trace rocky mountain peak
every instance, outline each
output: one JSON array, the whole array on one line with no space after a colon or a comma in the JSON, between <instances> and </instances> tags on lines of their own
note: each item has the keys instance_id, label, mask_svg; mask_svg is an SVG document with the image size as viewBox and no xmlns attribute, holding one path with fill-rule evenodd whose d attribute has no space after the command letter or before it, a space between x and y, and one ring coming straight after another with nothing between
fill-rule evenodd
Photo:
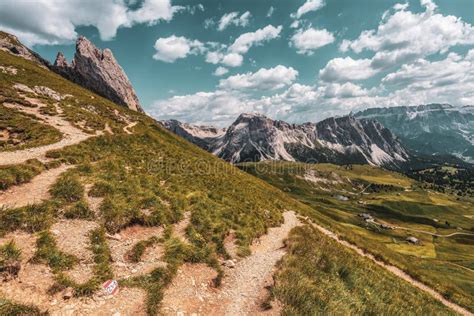
<instances>
[{"instance_id":1,"label":"rocky mountain peak","mask_svg":"<svg viewBox=\"0 0 474 316\"><path fill-rule=\"evenodd\" d=\"M69 67L69 65L63 53L59 51L54 62L54 66L57 67Z\"/></svg>"},{"instance_id":2,"label":"rocky mountain peak","mask_svg":"<svg viewBox=\"0 0 474 316\"><path fill-rule=\"evenodd\" d=\"M129 80L124 71L115 58L111 50L107 49L102 50L96 47L93 43L83 36L80 36L76 42L76 50L74 58L70 65L67 62L62 53L58 53L53 70L70 80L107 98L116 103L137 111L142 111L138 98Z\"/></svg>"}]
</instances>

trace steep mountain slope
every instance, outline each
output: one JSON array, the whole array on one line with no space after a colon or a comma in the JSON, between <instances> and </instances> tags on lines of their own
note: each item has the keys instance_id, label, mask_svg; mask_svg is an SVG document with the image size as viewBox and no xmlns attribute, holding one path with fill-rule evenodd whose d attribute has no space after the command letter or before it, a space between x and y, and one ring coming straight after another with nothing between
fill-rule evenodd
<instances>
[{"instance_id":1,"label":"steep mountain slope","mask_svg":"<svg viewBox=\"0 0 474 316\"><path fill-rule=\"evenodd\" d=\"M101 50L96 47L88 40L82 36L76 40L76 52L72 63L68 64L63 54L59 52L52 68L56 72L68 79L109 99L116 103L127 107L133 110L143 112L140 106L138 98L128 78L122 68L115 59L110 49Z\"/></svg>"},{"instance_id":2,"label":"steep mountain slope","mask_svg":"<svg viewBox=\"0 0 474 316\"><path fill-rule=\"evenodd\" d=\"M172 131L223 159L235 163L247 161L278 160L310 162L331 162L339 164L352 163L367 163L380 166L395 167L405 162L409 157L408 153L390 131L374 120L359 120L352 117L330 118L318 123L307 123L300 125L291 124L281 121L275 121L259 114L242 114L225 132L207 127L199 127L172 121L163 122L163 125Z\"/></svg>"},{"instance_id":3,"label":"steep mountain slope","mask_svg":"<svg viewBox=\"0 0 474 316\"><path fill-rule=\"evenodd\" d=\"M445 104L430 104L428 105L392 107L388 108L372 108L355 114L356 118L376 119L398 136L407 147L416 152L429 155L437 154L442 155L454 155L468 162L474 163L474 106L456 107Z\"/></svg>"}]
</instances>

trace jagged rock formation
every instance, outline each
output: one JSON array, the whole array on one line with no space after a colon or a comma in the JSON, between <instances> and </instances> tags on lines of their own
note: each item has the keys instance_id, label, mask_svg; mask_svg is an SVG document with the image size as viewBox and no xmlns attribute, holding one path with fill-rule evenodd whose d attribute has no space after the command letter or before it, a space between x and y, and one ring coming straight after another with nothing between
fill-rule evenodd
<instances>
[{"instance_id":1,"label":"jagged rock formation","mask_svg":"<svg viewBox=\"0 0 474 316\"><path fill-rule=\"evenodd\" d=\"M107 98L116 103L137 111L143 112L139 103L138 98L128 78L122 68L118 63L109 49L100 50L84 37L80 36L76 42L76 52L73 61L69 65L63 54L59 51L52 69L64 77L84 87L93 91L102 96Z\"/></svg>"},{"instance_id":2,"label":"jagged rock formation","mask_svg":"<svg viewBox=\"0 0 474 316\"><path fill-rule=\"evenodd\" d=\"M228 129L220 130L200 127L173 121L167 121L161 122L165 127L190 141L224 159L233 163L249 161L274 160L299 161L312 163L319 162L327 162L340 164L355 163L366 163L388 167L396 167L402 164L410 158L409 154L394 135L386 128L376 121L364 119L360 120L350 116L326 119L318 123L292 124L282 121L275 121L259 114L242 114Z\"/></svg>"},{"instance_id":3,"label":"jagged rock formation","mask_svg":"<svg viewBox=\"0 0 474 316\"><path fill-rule=\"evenodd\" d=\"M14 55L33 61L37 63L44 68L50 67L50 63L44 59L38 54L28 48L21 43L16 36L0 31L0 50L6 51Z\"/></svg>"},{"instance_id":4,"label":"jagged rock formation","mask_svg":"<svg viewBox=\"0 0 474 316\"><path fill-rule=\"evenodd\" d=\"M453 155L467 162L474 163L474 106L455 107L447 104L427 104L429 105L411 106L405 106L385 108L372 108L355 114L356 117L361 118L375 119L391 130L394 134L398 136L409 149L415 152L431 156L432 154L443 155Z\"/></svg>"}]
</instances>

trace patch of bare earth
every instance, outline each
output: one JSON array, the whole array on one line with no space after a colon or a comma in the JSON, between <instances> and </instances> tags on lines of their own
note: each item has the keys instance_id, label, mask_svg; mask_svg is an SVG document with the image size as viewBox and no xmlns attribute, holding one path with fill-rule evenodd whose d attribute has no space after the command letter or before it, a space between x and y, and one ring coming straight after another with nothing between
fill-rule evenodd
<instances>
[{"instance_id":1,"label":"patch of bare earth","mask_svg":"<svg viewBox=\"0 0 474 316\"><path fill-rule=\"evenodd\" d=\"M54 275L46 265L40 264L32 264L28 261L33 257L36 249L36 237L32 234L17 231L0 238L0 246L12 240L22 252L21 259L21 268L16 278L3 282L0 288L0 296L15 302L35 305L42 311L47 311L52 315L145 315L145 306L146 294L143 290L137 289L121 288L118 294L111 296L104 295L101 290L90 297L64 299L62 293L57 293L53 295L48 294L48 290L54 283ZM90 262L93 256L88 249L88 233L98 225L92 222L79 220L70 221L61 221L52 226L51 230L56 240L58 247L63 251L76 256L80 259L79 267L85 262ZM85 275L84 271L74 269L66 274L77 273L77 282L86 282L91 275Z\"/></svg>"},{"instance_id":2,"label":"patch of bare earth","mask_svg":"<svg viewBox=\"0 0 474 316\"><path fill-rule=\"evenodd\" d=\"M66 275L70 276L73 280L79 283L84 283L93 277L93 269L94 263L93 258L93 254L90 249L90 238L89 238L91 231L98 228L98 224L92 221L80 220L60 220L52 226L50 231L56 239L58 248L65 253L73 255L79 260L78 264L71 270L66 272Z\"/></svg>"},{"instance_id":3,"label":"patch of bare earth","mask_svg":"<svg viewBox=\"0 0 474 316\"><path fill-rule=\"evenodd\" d=\"M285 253L283 242L292 228L301 224L292 211L284 213L285 223L279 227L270 228L267 234L261 237L259 242L251 246L252 255L237 262L233 268L225 267L225 275L221 288L214 288L211 281L217 275L214 270L202 264L185 264L180 268L176 277L166 290L162 304L162 314L173 315L179 314L188 315L196 314L201 315L252 315L264 312L260 308L260 304L266 297L265 287L271 284L275 266ZM278 309L272 312L278 313Z\"/></svg>"},{"instance_id":4,"label":"patch of bare earth","mask_svg":"<svg viewBox=\"0 0 474 316\"><path fill-rule=\"evenodd\" d=\"M32 179L31 182L9 188L9 190L0 192L0 207L10 207L8 208L20 207L39 202L43 200L47 200L50 196L48 191L52 184L54 184L59 176L64 172L73 167L69 165L63 165L57 168L45 171Z\"/></svg>"},{"instance_id":5,"label":"patch of bare earth","mask_svg":"<svg viewBox=\"0 0 474 316\"><path fill-rule=\"evenodd\" d=\"M157 237L161 236L163 229L162 227L147 227L136 225L123 229L120 233L109 238L109 246L111 251L113 262L113 271L116 278L127 278L148 273L152 271L156 268L166 264L161 260L163 253L162 245L156 244L146 249L141 261L137 263L131 262L127 257L129 253L137 242L147 240L153 236Z\"/></svg>"}]
</instances>

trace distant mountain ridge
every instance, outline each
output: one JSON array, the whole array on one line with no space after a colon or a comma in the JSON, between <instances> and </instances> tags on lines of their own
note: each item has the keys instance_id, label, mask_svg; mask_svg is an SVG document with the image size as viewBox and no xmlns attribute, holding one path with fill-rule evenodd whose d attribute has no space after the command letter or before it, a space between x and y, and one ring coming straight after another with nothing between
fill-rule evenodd
<instances>
[{"instance_id":1,"label":"distant mountain ridge","mask_svg":"<svg viewBox=\"0 0 474 316\"><path fill-rule=\"evenodd\" d=\"M308 162L328 162L340 164L357 163L367 164L389 167L395 167L401 165L411 157L395 136L386 128L375 120L357 119L351 116L336 118L330 118L317 123L292 124L282 121L277 121L255 113L244 113L239 116L235 122L225 129L218 129L207 127L201 127L179 122L174 120L160 122L168 129L221 158L233 163L237 163L249 161L278 160Z\"/></svg>"},{"instance_id":2,"label":"distant mountain ridge","mask_svg":"<svg viewBox=\"0 0 474 316\"><path fill-rule=\"evenodd\" d=\"M392 107L384 108L371 108L354 114L355 117L363 119L375 119L381 123L399 137L407 148L417 153L429 155L452 155L462 159L467 162L474 163L474 106L455 107L448 104L427 104L429 105Z\"/></svg>"}]
</instances>

